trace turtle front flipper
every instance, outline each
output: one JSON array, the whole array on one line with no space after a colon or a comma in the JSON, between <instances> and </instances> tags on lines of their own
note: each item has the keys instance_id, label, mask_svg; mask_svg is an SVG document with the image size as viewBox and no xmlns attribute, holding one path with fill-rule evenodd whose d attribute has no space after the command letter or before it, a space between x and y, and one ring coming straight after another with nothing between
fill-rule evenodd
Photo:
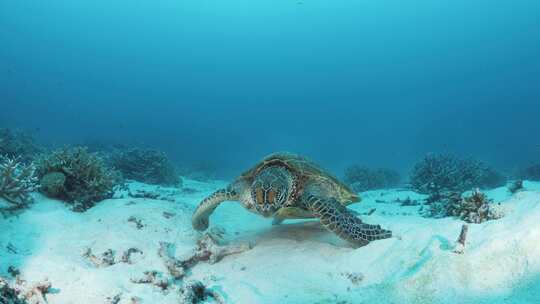
<instances>
[{"instance_id":1,"label":"turtle front flipper","mask_svg":"<svg viewBox=\"0 0 540 304\"><path fill-rule=\"evenodd\" d=\"M201 202L195 211L192 217L192 224L193 228L199 231L203 231L207 229L209 225L209 218L212 213L221 203L225 201L238 200L237 192L229 188L227 189L221 189L215 192Z\"/></svg>"},{"instance_id":2,"label":"turtle front flipper","mask_svg":"<svg viewBox=\"0 0 540 304\"><path fill-rule=\"evenodd\" d=\"M341 204L333 198L321 198L313 195L309 195L304 198L303 202L307 208L311 210L315 216L319 218L323 226L327 229L333 232L341 238L357 245L358 247L367 245L371 241L389 238L392 236L392 232L388 230L383 229L378 225L371 225L363 223L362 221L351 213Z\"/></svg>"}]
</instances>

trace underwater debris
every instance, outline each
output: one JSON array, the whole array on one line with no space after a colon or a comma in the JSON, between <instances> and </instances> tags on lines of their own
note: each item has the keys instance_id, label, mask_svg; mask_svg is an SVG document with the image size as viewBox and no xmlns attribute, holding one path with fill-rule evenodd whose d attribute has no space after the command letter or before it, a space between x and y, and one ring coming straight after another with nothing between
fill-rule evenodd
<instances>
[{"instance_id":1,"label":"underwater debris","mask_svg":"<svg viewBox=\"0 0 540 304\"><path fill-rule=\"evenodd\" d=\"M410 184L415 191L425 194L434 194L444 192L463 192L469 189L480 187L496 187L505 184L505 178L492 168L481 162L471 159L461 159L455 156L447 154L429 154L415 165L410 175Z\"/></svg>"},{"instance_id":2,"label":"underwater debris","mask_svg":"<svg viewBox=\"0 0 540 304\"><path fill-rule=\"evenodd\" d=\"M115 254L112 249L109 249L104 252L98 256L94 255L91 248L86 248L82 255L83 257L88 259L95 267L99 268L103 268L111 266L115 264Z\"/></svg>"},{"instance_id":3,"label":"underwater debris","mask_svg":"<svg viewBox=\"0 0 540 304\"><path fill-rule=\"evenodd\" d=\"M461 254L464 252L465 245L467 237L468 229L468 225L464 224L463 223L462 228L460 234L456 242L455 248L454 249L454 253Z\"/></svg>"},{"instance_id":4,"label":"underwater debris","mask_svg":"<svg viewBox=\"0 0 540 304\"><path fill-rule=\"evenodd\" d=\"M133 264L132 257L133 254L143 254L143 251L137 248L131 247L133 248L130 248L123 253L120 261L123 263L132 264Z\"/></svg>"},{"instance_id":5,"label":"underwater debris","mask_svg":"<svg viewBox=\"0 0 540 304\"><path fill-rule=\"evenodd\" d=\"M120 293L110 297L106 297L106 304L117 304L121 301L122 293Z\"/></svg>"},{"instance_id":6,"label":"underwater debris","mask_svg":"<svg viewBox=\"0 0 540 304\"><path fill-rule=\"evenodd\" d=\"M208 289L202 282L198 281L189 281L183 285L180 291L181 298L180 299L180 303L185 304L196 304L206 302L210 297L215 302L220 304L225 302L223 298L216 292Z\"/></svg>"},{"instance_id":7,"label":"underwater debris","mask_svg":"<svg viewBox=\"0 0 540 304\"><path fill-rule=\"evenodd\" d=\"M165 153L155 150L147 149L134 148L126 150L114 152L110 160L114 168L120 171L126 179L134 180L150 184L155 184L180 187L182 186L182 181L177 172L174 166Z\"/></svg>"},{"instance_id":8,"label":"underwater debris","mask_svg":"<svg viewBox=\"0 0 540 304\"><path fill-rule=\"evenodd\" d=\"M158 251L158 254L162 259L166 268L173 279L177 280L181 279L185 276L186 272L187 265L182 261L176 259L174 253L175 249L174 244L166 242L159 242L160 247Z\"/></svg>"},{"instance_id":9,"label":"underwater debris","mask_svg":"<svg viewBox=\"0 0 540 304\"><path fill-rule=\"evenodd\" d=\"M130 216L127 221L135 224L136 228L139 230L140 230L146 226L143 224L141 219L137 218L134 216Z\"/></svg>"},{"instance_id":10,"label":"underwater debris","mask_svg":"<svg viewBox=\"0 0 540 304\"><path fill-rule=\"evenodd\" d=\"M31 163L36 156L43 151L43 148L39 147L35 142L32 136L28 133L17 131L13 131L9 129L5 128L0 128L0 155L10 158L19 160L23 163L27 164Z\"/></svg>"},{"instance_id":11,"label":"underwater debris","mask_svg":"<svg viewBox=\"0 0 540 304\"><path fill-rule=\"evenodd\" d=\"M88 153L86 149L81 147L74 148L65 148L40 157L37 162L37 172L40 180L42 192L47 196L63 200L72 206L73 211L83 212L92 207L98 202L112 197L114 186L120 183L120 174L116 171L106 167L103 163L102 159L94 154Z\"/></svg>"},{"instance_id":12,"label":"underwater debris","mask_svg":"<svg viewBox=\"0 0 540 304\"><path fill-rule=\"evenodd\" d=\"M459 192L449 192L433 194L433 195L429 197L426 203L429 204L429 209L424 214L424 216L438 218L450 216L457 217L469 223L474 223L478 224L490 220L499 219L504 215L493 207L493 201L487 198L487 196L478 189L475 189L470 196L463 197Z\"/></svg>"},{"instance_id":13,"label":"underwater debris","mask_svg":"<svg viewBox=\"0 0 540 304\"><path fill-rule=\"evenodd\" d=\"M350 280L353 285L359 285L364 279L365 278L363 274L362 273L344 272L340 274Z\"/></svg>"},{"instance_id":14,"label":"underwater debris","mask_svg":"<svg viewBox=\"0 0 540 304\"><path fill-rule=\"evenodd\" d=\"M507 186L507 187L510 193L514 194L518 192L523 190L524 188L523 184L523 180L517 180L510 182Z\"/></svg>"},{"instance_id":15,"label":"underwater debris","mask_svg":"<svg viewBox=\"0 0 540 304\"><path fill-rule=\"evenodd\" d=\"M238 254L244 252L253 248L251 244L229 245L223 245L221 240L221 236L217 235L213 233L204 233L202 237L197 241L197 246L194 253L192 257L184 261L184 264L188 265L192 264L194 265L201 261L207 261L211 264L215 264L225 257L229 255Z\"/></svg>"},{"instance_id":16,"label":"underwater debris","mask_svg":"<svg viewBox=\"0 0 540 304\"><path fill-rule=\"evenodd\" d=\"M104 268L109 267L116 264L121 263L133 264L132 257L133 254L143 254L143 251L137 248L132 247L123 252L119 261L118 259L117 261L115 252L111 249L106 250L106 251L99 255L96 255L93 253L91 248L86 248L83 252L82 257L86 258L92 265L98 268Z\"/></svg>"},{"instance_id":17,"label":"underwater debris","mask_svg":"<svg viewBox=\"0 0 540 304\"><path fill-rule=\"evenodd\" d=\"M157 287L163 291L167 290L169 287L170 283L168 278L166 277L160 272L153 270L151 271L146 271L143 273L145 277L139 278L131 278L130 281L135 284L150 284Z\"/></svg>"},{"instance_id":18,"label":"underwater debris","mask_svg":"<svg viewBox=\"0 0 540 304\"><path fill-rule=\"evenodd\" d=\"M37 177L35 175L35 168L32 164L28 165L24 165L13 159L6 158L0 156L0 198L4 199L10 206L6 208L0 208L3 210L11 210L20 209L25 207L33 201L30 193L38 189Z\"/></svg>"},{"instance_id":19,"label":"underwater debris","mask_svg":"<svg viewBox=\"0 0 540 304\"><path fill-rule=\"evenodd\" d=\"M224 245L220 244L221 235L220 232L216 233L207 232L197 241L197 245L193 252L183 259L177 259L175 256L175 248L174 244L166 242L160 242L160 247L158 251L158 254L162 259L169 275L175 280L179 280L183 279L191 268L204 261L214 264L218 262L226 256L241 253L251 249L253 247L249 244L233 245Z\"/></svg>"},{"instance_id":20,"label":"underwater debris","mask_svg":"<svg viewBox=\"0 0 540 304\"><path fill-rule=\"evenodd\" d=\"M357 192L362 192L370 190L394 187L399 185L401 178L398 172L390 169L380 168L382 169L373 169L356 165L353 165L346 168L345 171L344 181L351 186L352 189Z\"/></svg>"}]
</instances>

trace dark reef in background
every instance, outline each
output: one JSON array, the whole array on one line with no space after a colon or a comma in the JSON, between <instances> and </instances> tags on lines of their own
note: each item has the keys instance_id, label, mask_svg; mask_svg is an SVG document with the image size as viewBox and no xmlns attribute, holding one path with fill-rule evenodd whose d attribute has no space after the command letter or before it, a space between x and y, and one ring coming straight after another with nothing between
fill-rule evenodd
<instances>
[{"instance_id":1,"label":"dark reef in background","mask_svg":"<svg viewBox=\"0 0 540 304\"><path fill-rule=\"evenodd\" d=\"M66 148L43 155L37 160L37 174L40 180L41 187L41 191L48 196L66 201L68 204L72 205L73 210L81 212L90 208L100 201L112 197L114 186L120 182L121 176L118 172L106 166L101 158L94 154L89 153L85 148L79 147L73 148Z\"/></svg>"},{"instance_id":2,"label":"dark reef in background","mask_svg":"<svg viewBox=\"0 0 540 304\"><path fill-rule=\"evenodd\" d=\"M109 161L113 167L121 172L125 178L151 184L156 184L170 186L181 186L182 181L177 172L174 166L165 153L155 150L149 149L131 148L124 150L117 150L111 153Z\"/></svg>"},{"instance_id":3,"label":"dark reef in background","mask_svg":"<svg viewBox=\"0 0 540 304\"><path fill-rule=\"evenodd\" d=\"M211 161L200 161L189 164L183 164L180 169L181 175L194 180L201 181L207 181L216 180L218 175L218 167L215 162Z\"/></svg>"},{"instance_id":4,"label":"dark reef in background","mask_svg":"<svg viewBox=\"0 0 540 304\"><path fill-rule=\"evenodd\" d=\"M540 164L535 164L524 168L518 173L518 177L521 179L531 180L536 181L540 181Z\"/></svg>"},{"instance_id":5,"label":"dark reef in background","mask_svg":"<svg viewBox=\"0 0 540 304\"><path fill-rule=\"evenodd\" d=\"M401 178L398 172L390 169L381 168L379 169L373 169L357 165L353 165L345 168L344 181L351 186L352 189L357 192L361 192L376 189L390 188L399 185Z\"/></svg>"},{"instance_id":6,"label":"dark reef in background","mask_svg":"<svg viewBox=\"0 0 540 304\"><path fill-rule=\"evenodd\" d=\"M462 159L452 155L446 154L430 154L416 164L413 169L410 176L410 184L415 191L426 194L433 194L451 191L460 193L475 188L491 188L504 185L506 181L505 177L489 166L482 162L472 159Z\"/></svg>"},{"instance_id":7,"label":"dark reef in background","mask_svg":"<svg viewBox=\"0 0 540 304\"><path fill-rule=\"evenodd\" d=\"M0 128L0 154L9 158L19 160L25 163L30 163L39 153L43 152L43 148L37 145L33 137L30 133L19 131L14 131L7 128Z\"/></svg>"}]
</instances>

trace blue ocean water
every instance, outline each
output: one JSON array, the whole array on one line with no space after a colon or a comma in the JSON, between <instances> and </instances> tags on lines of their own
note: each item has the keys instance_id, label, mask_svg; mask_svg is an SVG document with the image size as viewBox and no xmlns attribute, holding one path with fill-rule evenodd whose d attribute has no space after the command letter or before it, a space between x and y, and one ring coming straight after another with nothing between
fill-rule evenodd
<instances>
[{"instance_id":1,"label":"blue ocean water","mask_svg":"<svg viewBox=\"0 0 540 304\"><path fill-rule=\"evenodd\" d=\"M517 1L415 1L241 0L225 1L199 0L127 1L1 0L0 8L0 126L32 130L40 141L58 144L97 140L127 143L144 143L165 151L177 162L213 161L224 176L231 176L265 155L278 150L287 150L307 155L338 172L350 162L405 169L427 152L447 152L477 157L503 168L509 168L537 160L540 152L540 29L540 2L531 0Z\"/></svg>"}]
</instances>

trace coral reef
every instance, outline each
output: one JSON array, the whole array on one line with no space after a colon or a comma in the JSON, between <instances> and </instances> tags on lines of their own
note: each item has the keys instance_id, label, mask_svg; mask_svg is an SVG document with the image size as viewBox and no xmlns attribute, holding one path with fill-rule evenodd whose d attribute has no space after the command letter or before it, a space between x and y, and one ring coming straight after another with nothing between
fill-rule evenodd
<instances>
[{"instance_id":1,"label":"coral reef","mask_svg":"<svg viewBox=\"0 0 540 304\"><path fill-rule=\"evenodd\" d=\"M18 297L19 292L12 287L10 285L7 280L1 277L0 278L0 303L5 304L27 304L27 302L23 299Z\"/></svg>"},{"instance_id":2,"label":"coral reef","mask_svg":"<svg viewBox=\"0 0 540 304\"><path fill-rule=\"evenodd\" d=\"M505 178L494 169L481 162L471 159L461 159L452 155L442 154L430 154L414 166L410 176L410 182L413 189L421 193L428 194L432 194L444 192L463 192L469 189L480 187L496 187L505 184Z\"/></svg>"},{"instance_id":3,"label":"coral reef","mask_svg":"<svg viewBox=\"0 0 540 304\"><path fill-rule=\"evenodd\" d=\"M104 165L102 159L94 154L88 153L86 149L81 147L74 148L65 148L40 157L37 161L37 173L40 180L42 192L50 197L60 199L65 201L71 205L74 211L82 212L90 208L100 201L112 197L114 186L120 182L120 174L114 170L109 168Z\"/></svg>"},{"instance_id":4,"label":"coral reef","mask_svg":"<svg viewBox=\"0 0 540 304\"><path fill-rule=\"evenodd\" d=\"M15 158L24 163L30 163L37 155L43 151L43 148L37 145L31 135L27 133L15 131L5 128L0 128L0 155L15 159Z\"/></svg>"},{"instance_id":5,"label":"coral reef","mask_svg":"<svg viewBox=\"0 0 540 304\"><path fill-rule=\"evenodd\" d=\"M499 211L492 207L493 201L487 198L487 196L479 190L475 189L470 196L463 197L459 192L447 192L434 194L428 198L429 209L424 212L424 216L437 218L450 216L457 217L469 223L481 223L489 220L498 219L504 216Z\"/></svg>"},{"instance_id":6,"label":"coral reef","mask_svg":"<svg viewBox=\"0 0 540 304\"><path fill-rule=\"evenodd\" d=\"M155 150L135 148L116 152L111 155L110 161L114 168L120 171L125 178L151 184L155 184L173 186L181 186L181 180L174 166L164 153Z\"/></svg>"},{"instance_id":7,"label":"coral reef","mask_svg":"<svg viewBox=\"0 0 540 304\"><path fill-rule=\"evenodd\" d=\"M18 209L26 207L32 200L30 193L38 189L37 178L35 175L35 169L33 165L24 165L14 160L0 156L0 197L9 203L9 207L3 209Z\"/></svg>"},{"instance_id":8,"label":"coral reef","mask_svg":"<svg viewBox=\"0 0 540 304\"><path fill-rule=\"evenodd\" d=\"M47 304L46 294L48 293L52 286L52 284L47 280L42 281L31 284L29 284L18 276L15 283L11 284L4 278L0 277L0 304Z\"/></svg>"},{"instance_id":9,"label":"coral reef","mask_svg":"<svg viewBox=\"0 0 540 304\"><path fill-rule=\"evenodd\" d=\"M540 181L540 164L534 164L522 169L521 169L519 173L518 172L518 177L525 180Z\"/></svg>"},{"instance_id":10,"label":"coral reef","mask_svg":"<svg viewBox=\"0 0 540 304\"><path fill-rule=\"evenodd\" d=\"M344 181L350 185L354 191L359 192L376 189L388 188L397 186L401 180L399 173L393 170L381 168L379 169L373 169L356 165L353 165L346 168L345 171Z\"/></svg>"}]
</instances>

